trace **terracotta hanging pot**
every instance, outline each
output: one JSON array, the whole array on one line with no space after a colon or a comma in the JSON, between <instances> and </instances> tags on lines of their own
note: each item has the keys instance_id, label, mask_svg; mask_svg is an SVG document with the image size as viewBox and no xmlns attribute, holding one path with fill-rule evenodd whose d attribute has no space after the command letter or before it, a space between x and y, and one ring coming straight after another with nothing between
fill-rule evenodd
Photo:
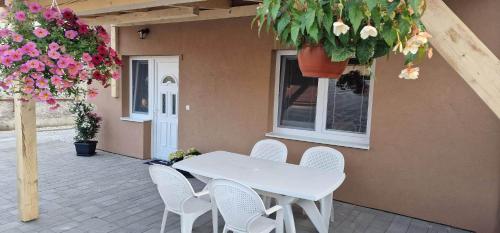
<instances>
[{"instance_id":1,"label":"terracotta hanging pot","mask_svg":"<svg viewBox=\"0 0 500 233\"><path fill-rule=\"evenodd\" d=\"M311 46L307 45L302 48L299 52L298 57L298 61L301 72L304 77L329 78L335 79L339 78L345 69L348 63L348 59L344 61L340 62L332 62L324 50L323 46L320 45L316 46Z\"/></svg>"}]
</instances>

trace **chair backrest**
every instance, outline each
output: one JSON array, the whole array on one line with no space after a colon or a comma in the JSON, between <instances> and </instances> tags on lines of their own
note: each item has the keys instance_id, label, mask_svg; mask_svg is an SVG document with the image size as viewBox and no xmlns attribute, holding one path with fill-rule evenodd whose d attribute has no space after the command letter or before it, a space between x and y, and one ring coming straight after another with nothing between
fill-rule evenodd
<instances>
[{"instance_id":1,"label":"chair backrest","mask_svg":"<svg viewBox=\"0 0 500 233\"><path fill-rule=\"evenodd\" d=\"M265 207L263 201L257 193L249 187L233 181L219 179L211 181L209 188L210 193L226 223L230 228L247 233L249 224L253 222L256 218L265 214Z\"/></svg>"},{"instance_id":2,"label":"chair backrest","mask_svg":"<svg viewBox=\"0 0 500 233\"><path fill-rule=\"evenodd\" d=\"M285 163L287 158L287 148L285 144L279 141L271 139L265 139L256 143L253 148L250 154L251 157L269 160L278 162L282 162Z\"/></svg>"},{"instance_id":3,"label":"chair backrest","mask_svg":"<svg viewBox=\"0 0 500 233\"><path fill-rule=\"evenodd\" d=\"M149 168L150 175L153 181L157 186L159 193L167 208L172 211L179 213L182 213L183 211L182 207L184 202L188 199L194 197L194 191L191 185L187 179L179 172L174 169L167 166L159 165L151 165Z\"/></svg>"},{"instance_id":4,"label":"chair backrest","mask_svg":"<svg viewBox=\"0 0 500 233\"><path fill-rule=\"evenodd\" d=\"M321 146L317 146L319 147L314 147L310 148L304 152L300 162L300 166L310 167L312 168L323 169L331 171L335 171L344 172L344 158L342 154L338 151L332 148Z\"/></svg>"}]
</instances>

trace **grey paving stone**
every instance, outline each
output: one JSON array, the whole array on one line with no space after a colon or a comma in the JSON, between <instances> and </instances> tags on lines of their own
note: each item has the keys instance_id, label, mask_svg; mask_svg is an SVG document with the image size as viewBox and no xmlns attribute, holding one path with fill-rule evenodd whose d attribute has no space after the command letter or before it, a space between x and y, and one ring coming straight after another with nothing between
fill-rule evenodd
<instances>
[{"instance_id":1,"label":"grey paving stone","mask_svg":"<svg viewBox=\"0 0 500 233\"><path fill-rule=\"evenodd\" d=\"M100 151L95 157L76 157L71 139L73 134L72 130L40 132L38 136L39 185L41 214L38 220L26 223L19 222L17 215L16 172L15 141L11 132L0 132L0 203L0 232L23 233L56 233L60 232L71 233L98 233L102 232L125 233L159 233L164 205L148 174L148 168L143 161ZM348 232L393 233L418 232L446 233L453 232L464 233L464 231L446 226L413 219L389 213L340 202L334 202L335 223L331 224L329 232L342 233ZM294 212L298 233L306 233L317 232L308 218L302 214L300 208L294 208ZM193 233L212 233L211 215L207 213L199 218L195 223ZM170 213L167 222L167 233L180 233L179 218L176 214ZM191 180L195 190L201 190L205 184L195 180ZM219 216L220 230L225 222Z\"/></svg>"}]
</instances>

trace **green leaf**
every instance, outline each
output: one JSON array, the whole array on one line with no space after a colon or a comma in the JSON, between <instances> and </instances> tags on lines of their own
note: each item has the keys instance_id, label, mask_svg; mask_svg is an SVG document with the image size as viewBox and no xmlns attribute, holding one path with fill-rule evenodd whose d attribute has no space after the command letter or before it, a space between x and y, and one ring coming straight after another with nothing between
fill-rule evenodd
<instances>
[{"instance_id":1,"label":"green leaf","mask_svg":"<svg viewBox=\"0 0 500 233\"><path fill-rule=\"evenodd\" d=\"M375 25L375 27L380 28L380 24L382 20L382 17L380 13L380 9L378 8L374 8L371 12L371 18L373 21Z\"/></svg>"},{"instance_id":2,"label":"green leaf","mask_svg":"<svg viewBox=\"0 0 500 233\"><path fill-rule=\"evenodd\" d=\"M310 37L313 38L314 42L317 43L319 42L319 30L317 24L313 24L308 31Z\"/></svg>"},{"instance_id":3,"label":"green leaf","mask_svg":"<svg viewBox=\"0 0 500 233\"><path fill-rule=\"evenodd\" d=\"M350 36L348 32L347 34L343 34L338 37L339 38L341 43L344 45L348 45L348 44L350 40Z\"/></svg>"},{"instance_id":4,"label":"green leaf","mask_svg":"<svg viewBox=\"0 0 500 233\"><path fill-rule=\"evenodd\" d=\"M390 14L393 13L395 9L396 9L400 2L400 0L395 0L392 2L388 3L387 7L387 11L389 15Z\"/></svg>"},{"instance_id":5,"label":"green leaf","mask_svg":"<svg viewBox=\"0 0 500 233\"><path fill-rule=\"evenodd\" d=\"M398 20L399 22L399 29L400 35L407 35L410 31L411 26L410 21L411 19L404 17L400 16Z\"/></svg>"},{"instance_id":6,"label":"green leaf","mask_svg":"<svg viewBox=\"0 0 500 233\"><path fill-rule=\"evenodd\" d=\"M293 22L291 28L291 38L294 44L297 44L298 36L300 28L300 25L295 22Z\"/></svg>"},{"instance_id":7,"label":"green leaf","mask_svg":"<svg viewBox=\"0 0 500 233\"><path fill-rule=\"evenodd\" d=\"M331 33L333 28L333 16L329 15L330 14L325 14L325 17L323 19L323 28L329 33Z\"/></svg>"},{"instance_id":8,"label":"green leaf","mask_svg":"<svg viewBox=\"0 0 500 233\"><path fill-rule=\"evenodd\" d=\"M314 24L316 13L315 9L311 8L308 8L307 12L305 14L305 19L304 17L305 22L305 26L308 31L309 31L312 25Z\"/></svg>"},{"instance_id":9,"label":"green leaf","mask_svg":"<svg viewBox=\"0 0 500 233\"><path fill-rule=\"evenodd\" d=\"M362 65L363 64L368 64L373 58L375 51L375 43L371 40L363 40L357 45L356 52L356 57Z\"/></svg>"},{"instance_id":10,"label":"green leaf","mask_svg":"<svg viewBox=\"0 0 500 233\"><path fill-rule=\"evenodd\" d=\"M405 65L406 65L412 62L417 58L417 54L407 53L409 54L405 55Z\"/></svg>"},{"instance_id":11,"label":"green leaf","mask_svg":"<svg viewBox=\"0 0 500 233\"><path fill-rule=\"evenodd\" d=\"M337 62L344 61L354 56L354 52L350 49L346 47L336 47L334 48L333 48L330 54L331 58L332 61Z\"/></svg>"},{"instance_id":12,"label":"green leaf","mask_svg":"<svg viewBox=\"0 0 500 233\"><path fill-rule=\"evenodd\" d=\"M273 5L270 10L271 17L274 21L276 19L280 9L281 3L280 5L280 1L276 1Z\"/></svg>"},{"instance_id":13,"label":"green leaf","mask_svg":"<svg viewBox=\"0 0 500 233\"><path fill-rule=\"evenodd\" d=\"M289 24L291 19L290 15L286 14L287 15L284 15L277 20L277 34L280 35L283 31Z\"/></svg>"},{"instance_id":14,"label":"green leaf","mask_svg":"<svg viewBox=\"0 0 500 233\"><path fill-rule=\"evenodd\" d=\"M384 41L378 40L377 39L377 44L375 45L375 49L373 57L376 58L387 55L391 50L392 47L388 46Z\"/></svg>"},{"instance_id":15,"label":"green leaf","mask_svg":"<svg viewBox=\"0 0 500 233\"><path fill-rule=\"evenodd\" d=\"M420 10L421 0L410 0L406 1L408 2L410 6L414 11L417 15L420 15Z\"/></svg>"},{"instance_id":16,"label":"green leaf","mask_svg":"<svg viewBox=\"0 0 500 233\"><path fill-rule=\"evenodd\" d=\"M285 44L289 44L291 43L290 41L291 37L290 39L291 30L290 27L286 27L283 31L280 36L281 42L282 40Z\"/></svg>"},{"instance_id":17,"label":"green leaf","mask_svg":"<svg viewBox=\"0 0 500 233\"><path fill-rule=\"evenodd\" d=\"M361 8L359 3L357 2L353 2L348 9L349 19L353 26L354 31L357 32L362 21L364 16Z\"/></svg>"},{"instance_id":18,"label":"green leaf","mask_svg":"<svg viewBox=\"0 0 500 233\"><path fill-rule=\"evenodd\" d=\"M382 32L381 31L382 36L387 44L387 45L392 46L396 40L397 38L397 32L395 31L389 21L385 24L384 24Z\"/></svg>"},{"instance_id":19,"label":"green leaf","mask_svg":"<svg viewBox=\"0 0 500 233\"><path fill-rule=\"evenodd\" d=\"M366 0L366 4L367 4L369 10L372 11L372 9L376 7L379 1L377 0Z\"/></svg>"}]
</instances>

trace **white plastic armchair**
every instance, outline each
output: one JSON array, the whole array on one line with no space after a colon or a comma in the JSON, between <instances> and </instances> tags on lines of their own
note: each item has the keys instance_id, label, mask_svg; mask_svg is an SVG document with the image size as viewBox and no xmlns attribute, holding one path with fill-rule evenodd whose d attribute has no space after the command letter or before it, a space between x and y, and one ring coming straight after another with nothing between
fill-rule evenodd
<instances>
[{"instance_id":1,"label":"white plastic armchair","mask_svg":"<svg viewBox=\"0 0 500 233\"><path fill-rule=\"evenodd\" d=\"M233 181L216 179L212 181L209 185L212 201L217 207L225 221L223 233L230 231L237 233L268 233L275 229L277 233L283 233L283 212L281 206L275 206L266 210L263 201L257 193L249 187ZM276 219L267 218L273 213L276 213Z\"/></svg>"},{"instance_id":2,"label":"white plastic armchair","mask_svg":"<svg viewBox=\"0 0 500 233\"><path fill-rule=\"evenodd\" d=\"M194 221L203 214L211 210L211 204L208 200L200 198L201 197L209 194L208 189L198 193L195 193L189 181L180 173L174 169L163 165L151 165L149 168L150 175L154 184L156 184L160 195L165 204L165 208L161 228L161 233L165 231L166 220L169 212L173 212L181 216L181 233L191 233Z\"/></svg>"},{"instance_id":3,"label":"white plastic armchair","mask_svg":"<svg viewBox=\"0 0 500 233\"><path fill-rule=\"evenodd\" d=\"M279 162L285 163L287 158L287 148L285 144L279 141L271 139L265 139L256 143L252 149L251 154L250 152L250 157L264 159Z\"/></svg>"},{"instance_id":4,"label":"white plastic armchair","mask_svg":"<svg viewBox=\"0 0 500 233\"><path fill-rule=\"evenodd\" d=\"M332 148L321 146L316 147L312 147L305 151L302 157L300 162L300 166L326 170L331 171L337 172L344 173L344 166L345 162L342 153ZM332 209L330 220L332 222L334 221L334 217L333 208Z\"/></svg>"}]
</instances>

